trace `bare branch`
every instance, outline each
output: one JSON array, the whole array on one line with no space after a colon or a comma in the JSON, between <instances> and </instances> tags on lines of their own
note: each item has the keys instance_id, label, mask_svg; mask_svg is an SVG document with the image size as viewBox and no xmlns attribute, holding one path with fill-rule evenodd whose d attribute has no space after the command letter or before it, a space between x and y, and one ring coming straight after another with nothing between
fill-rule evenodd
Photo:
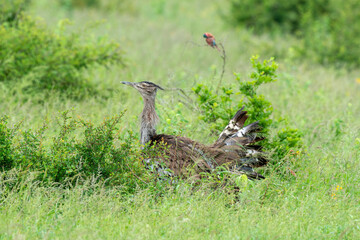
<instances>
[{"instance_id":1,"label":"bare branch","mask_svg":"<svg viewBox=\"0 0 360 240\"><path fill-rule=\"evenodd\" d=\"M217 94L220 87L222 83L223 76L224 76L226 61L226 52L224 47L222 43L219 43L220 48L221 46L222 52L221 54L220 52L220 56L223 60L222 71L219 82L218 81L218 85L216 89L216 94Z\"/></svg>"}]
</instances>

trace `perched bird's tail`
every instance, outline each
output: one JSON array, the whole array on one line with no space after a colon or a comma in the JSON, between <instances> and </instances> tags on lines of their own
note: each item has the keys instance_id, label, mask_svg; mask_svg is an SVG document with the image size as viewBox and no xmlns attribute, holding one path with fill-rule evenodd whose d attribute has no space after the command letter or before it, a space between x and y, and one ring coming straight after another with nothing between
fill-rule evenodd
<instances>
[{"instance_id":1,"label":"perched bird's tail","mask_svg":"<svg viewBox=\"0 0 360 240\"><path fill-rule=\"evenodd\" d=\"M215 47L220 54L221 52L221 51L217 44L213 47Z\"/></svg>"}]
</instances>

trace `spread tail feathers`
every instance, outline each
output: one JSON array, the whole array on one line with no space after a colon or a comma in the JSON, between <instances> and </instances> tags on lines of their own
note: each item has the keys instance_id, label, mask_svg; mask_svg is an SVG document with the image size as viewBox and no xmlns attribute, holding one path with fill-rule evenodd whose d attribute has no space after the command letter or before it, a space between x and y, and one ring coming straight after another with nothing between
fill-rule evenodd
<instances>
[{"instance_id":1,"label":"spread tail feathers","mask_svg":"<svg viewBox=\"0 0 360 240\"><path fill-rule=\"evenodd\" d=\"M244 146L262 140L262 138L258 137L257 138L255 133L261 129L258 121L250 124L244 127L244 122L248 119L247 112L243 111L244 107L238 111L230 121L228 125L225 127L223 131L214 145L220 147L226 145L232 145L239 144Z\"/></svg>"},{"instance_id":2,"label":"spread tail feathers","mask_svg":"<svg viewBox=\"0 0 360 240\"><path fill-rule=\"evenodd\" d=\"M267 164L268 160L265 153L261 152L261 146L255 144L255 143L264 139L265 138L255 135L261 128L258 121L255 122L248 125L244 126L245 122L248 118L247 112L242 110L245 108L241 108L234 116L229 122L229 123L225 128L214 145L215 146L224 150L227 152L236 152L239 158L235 167L237 171L242 172L250 178L254 178L258 179L264 177L254 171L253 168L263 166Z\"/></svg>"}]
</instances>

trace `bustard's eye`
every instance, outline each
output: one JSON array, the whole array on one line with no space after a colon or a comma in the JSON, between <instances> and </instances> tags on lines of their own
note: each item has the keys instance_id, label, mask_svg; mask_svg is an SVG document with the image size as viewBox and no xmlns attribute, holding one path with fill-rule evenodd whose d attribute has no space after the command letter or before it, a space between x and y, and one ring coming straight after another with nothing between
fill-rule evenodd
<instances>
[{"instance_id":1,"label":"bustard's eye","mask_svg":"<svg viewBox=\"0 0 360 240\"><path fill-rule=\"evenodd\" d=\"M157 90L156 87L155 87L151 85L145 84L147 85L143 84L138 87L142 90L140 91L143 91L145 93L150 94Z\"/></svg>"}]
</instances>

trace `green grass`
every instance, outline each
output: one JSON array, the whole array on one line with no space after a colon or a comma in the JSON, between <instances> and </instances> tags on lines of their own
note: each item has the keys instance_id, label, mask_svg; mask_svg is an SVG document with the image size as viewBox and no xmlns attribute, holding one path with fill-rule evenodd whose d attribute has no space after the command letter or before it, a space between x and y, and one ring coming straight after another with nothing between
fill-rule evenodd
<instances>
[{"instance_id":1,"label":"green grass","mask_svg":"<svg viewBox=\"0 0 360 240\"><path fill-rule=\"evenodd\" d=\"M345 190L338 190L336 199L331 199L328 187L324 184L323 186L306 184L302 180L284 184L268 179L252 189L241 194L239 203L231 203L232 197L219 191L207 191L203 189L193 193L188 187L181 185L165 194L161 199L155 199L151 192L140 192L131 197L123 198L119 195L120 190L112 189L105 189L98 185L86 184L70 190L63 190L58 187L42 188L34 185L9 195L3 205L4 209L1 214L0 227L3 237L18 238L25 236L29 238L56 238L65 239L81 238L112 239L116 238L137 239L156 239L160 238L189 239L206 239L210 238L243 239L251 238L258 239L281 238L286 239L307 238L323 239L336 238L340 236L355 240L358 235L358 199L353 198L348 191L349 187L344 184ZM266 193L273 195L263 198L266 186L270 187ZM314 178L319 176L309 176Z\"/></svg>"},{"instance_id":2,"label":"green grass","mask_svg":"<svg viewBox=\"0 0 360 240\"><path fill-rule=\"evenodd\" d=\"M73 109L73 113L99 123L104 117L117 114L128 108L122 123L122 131L131 130L138 132L138 119L142 106L141 96L122 85L120 81L152 81L168 88L180 87L188 91L198 82L216 86L220 75L222 62L216 51L205 46L202 36L203 32L212 32L224 45L228 55L224 83L234 83L233 72L241 73L245 79L250 72L251 66L249 59L253 54L260 54L263 59L274 56L279 64L278 81L263 88L262 92L274 106L274 119L285 115L291 125L304 133L304 150L299 157L288 155L285 160L294 167L296 178L286 172L284 178L275 171L276 166L265 168L266 180L249 183L248 189L238 196L238 200L220 190L211 190L205 186L194 192L185 182L173 187L160 198L151 188L139 191L131 196L124 196L120 188L109 188L91 182L68 189L57 186L45 187L31 180L31 176L12 191L0 188L0 239L36 239L40 238L77 239L249 239L358 239L360 235L360 162L360 102L358 98L360 86L356 79L360 78L360 70L351 71L318 65L306 59L299 59L293 55L290 46L298 41L288 36L272 38L266 35L258 37L243 29L228 29L217 13L218 8L227 11L221 0L210 3L206 1L153 1L149 3L134 2L137 11L129 13L104 13L94 10L76 10L70 15L46 1L38 1L29 12L44 17L50 26L56 25L58 20L67 17L74 21L73 32L94 21L107 20L89 32L97 36L107 34L121 44L128 60L128 68L114 67L94 71L91 79L100 91L106 92L108 97L90 96L84 101L66 100L55 94L41 104L34 103L39 96L34 96L30 99L16 89L10 89L0 83L0 107L2 114L9 115L10 125L23 121L22 129L38 128L46 117L53 119L63 110ZM208 127L199 120L197 113L177 104L180 98L176 91L165 91L158 94L158 111L161 121L158 131L183 135L207 143L211 142ZM50 123L48 136L52 136L53 127Z\"/></svg>"}]
</instances>

